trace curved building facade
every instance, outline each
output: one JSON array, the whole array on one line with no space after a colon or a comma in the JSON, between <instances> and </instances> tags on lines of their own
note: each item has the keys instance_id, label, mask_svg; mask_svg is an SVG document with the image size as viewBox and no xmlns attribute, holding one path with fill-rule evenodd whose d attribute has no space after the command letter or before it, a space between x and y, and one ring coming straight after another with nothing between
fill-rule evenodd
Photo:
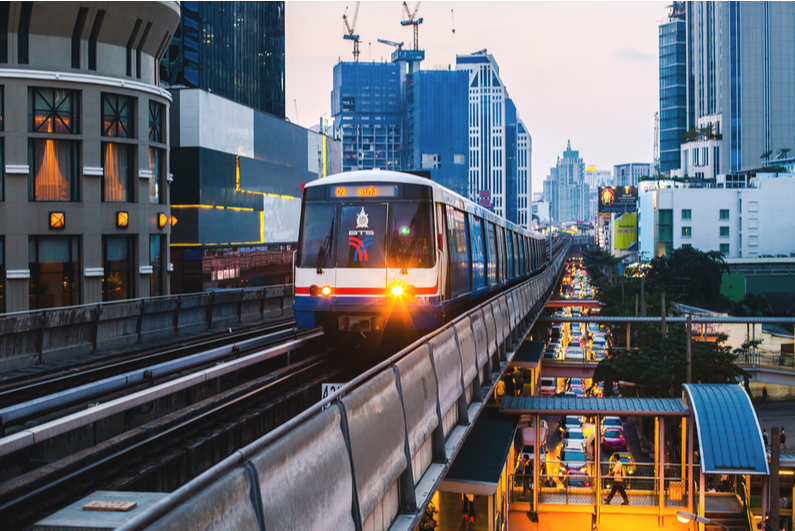
<instances>
[{"instance_id":1,"label":"curved building facade","mask_svg":"<svg viewBox=\"0 0 795 531\"><path fill-rule=\"evenodd\" d=\"M168 294L168 249L172 219L169 206L169 92L159 87L158 65L179 22L180 10L178 2L7 2L0 5L0 221L0 313L76 305Z\"/></svg>"}]
</instances>

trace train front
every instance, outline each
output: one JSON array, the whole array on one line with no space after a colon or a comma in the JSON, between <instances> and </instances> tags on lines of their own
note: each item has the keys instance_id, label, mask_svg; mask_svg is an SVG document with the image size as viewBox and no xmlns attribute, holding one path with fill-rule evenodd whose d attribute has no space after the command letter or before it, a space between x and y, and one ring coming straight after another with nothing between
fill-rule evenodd
<instances>
[{"instance_id":1,"label":"train front","mask_svg":"<svg viewBox=\"0 0 795 531\"><path fill-rule=\"evenodd\" d=\"M329 336L353 335L379 338L389 323L390 330L398 325L413 330L431 330L439 326L441 310L440 301L439 265L441 254L437 252L434 224L433 190L427 180L412 176L383 172L358 172L355 179L349 175L333 177L307 185L303 192L299 244L295 259L295 317L298 328L321 326Z\"/></svg>"}]
</instances>

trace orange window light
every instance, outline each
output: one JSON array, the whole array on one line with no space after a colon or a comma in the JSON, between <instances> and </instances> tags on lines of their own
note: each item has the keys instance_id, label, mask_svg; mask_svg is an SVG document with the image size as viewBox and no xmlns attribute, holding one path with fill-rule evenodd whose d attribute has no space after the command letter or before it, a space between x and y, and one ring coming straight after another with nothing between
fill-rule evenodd
<instances>
[{"instance_id":1,"label":"orange window light","mask_svg":"<svg viewBox=\"0 0 795 531\"><path fill-rule=\"evenodd\" d=\"M117 214L117 228L127 228L129 223L129 216L128 212L118 211Z\"/></svg>"},{"instance_id":2,"label":"orange window light","mask_svg":"<svg viewBox=\"0 0 795 531\"><path fill-rule=\"evenodd\" d=\"M49 225L50 229L54 229L59 230L65 229L65 212L49 212Z\"/></svg>"},{"instance_id":3,"label":"orange window light","mask_svg":"<svg viewBox=\"0 0 795 531\"><path fill-rule=\"evenodd\" d=\"M165 227L169 220L168 216L167 216L163 213L159 213L158 216L158 227L161 229Z\"/></svg>"}]
</instances>

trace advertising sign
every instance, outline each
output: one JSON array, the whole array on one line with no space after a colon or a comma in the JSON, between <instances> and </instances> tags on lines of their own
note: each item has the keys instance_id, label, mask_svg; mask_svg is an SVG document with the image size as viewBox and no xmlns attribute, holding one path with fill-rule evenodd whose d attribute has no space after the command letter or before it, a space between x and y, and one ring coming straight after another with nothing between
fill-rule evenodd
<instances>
[{"instance_id":1,"label":"advertising sign","mask_svg":"<svg viewBox=\"0 0 795 531\"><path fill-rule=\"evenodd\" d=\"M638 191L637 187L631 186L629 187L599 187L598 213L614 213L637 212Z\"/></svg>"},{"instance_id":2,"label":"advertising sign","mask_svg":"<svg viewBox=\"0 0 795 531\"><path fill-rule=\"evenodd\" d=\"M617 250L628 250L633 244L637 244L637 213L626 213L622 215L617 215L614 219L614 248Z\"/></svg>"}]
</instances>

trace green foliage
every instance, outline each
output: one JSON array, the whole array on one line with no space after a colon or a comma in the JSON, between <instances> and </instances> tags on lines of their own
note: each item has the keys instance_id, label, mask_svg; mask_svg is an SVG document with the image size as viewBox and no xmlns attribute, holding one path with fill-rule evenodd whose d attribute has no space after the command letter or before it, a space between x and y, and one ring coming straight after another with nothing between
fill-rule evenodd
<instances>
[{"instance_id":1,"label":"green foliage","mask_svg":"<svg viewBox=\"0 0 795 531\"><path fill-rule=\"evenodd\" d=\"M685 304L705 308L715 307L717 303L723 304L723 298L720 293L721 278L723 273L728 271L722 254L716 251L705 252L689 247L682 247L673 251L669 257L657 257L651 261L651 269L646 277L648 284L675 297Z\"/></svg>"},{"instance_id":2,"label":"green foliage","mask_svg":"<svg viewBox=\"0 0 795 531\"><path fill-rule=\"evenodd\" d=\"M772 311L767 300L763 295L759 294L746 293L743 299L734 305L733 315L744 317L760 317L772 315Z\"/></svg>"}]
</instances>

